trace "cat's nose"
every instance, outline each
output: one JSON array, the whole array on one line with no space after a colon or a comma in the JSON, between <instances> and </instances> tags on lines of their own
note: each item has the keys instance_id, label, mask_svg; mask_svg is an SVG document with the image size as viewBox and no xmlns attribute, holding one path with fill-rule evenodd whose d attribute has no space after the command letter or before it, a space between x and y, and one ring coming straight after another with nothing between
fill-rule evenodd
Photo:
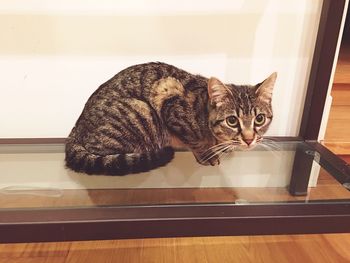
<instances>
[{"instance_id":1,"label":"cat's nose","mask_svg":"<svg viewBox=\"0 0 350 263\"><path fill-rule=\"evenodd\" d=\"M243 140L247 143L248 147L254 140L254 138L245 138Z\"/></svg>"}]
</instances>

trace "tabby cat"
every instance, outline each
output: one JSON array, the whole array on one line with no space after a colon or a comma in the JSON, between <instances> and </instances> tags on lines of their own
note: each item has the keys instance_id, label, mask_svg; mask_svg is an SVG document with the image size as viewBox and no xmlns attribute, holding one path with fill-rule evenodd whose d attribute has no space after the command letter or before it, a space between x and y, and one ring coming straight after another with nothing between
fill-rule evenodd
<instances>
[{"instance_id":1,"label":"tabby cat","mask_svg":"<svg viewBox=\"0 0 350 263\"><path fill-rule=\"evenodd\" d=\"M66 166L75 171L89 174L120 175L143 172L165 165L171 161L174 156L174 148L185 147L191 150L199 163L205 165L219 165L219 157L223 152L230 151L236 147L251 148L262 140L262 136L267 130L273 117L271 103L273 87L278 74L274 73L261 83L254 86L246 85L223 84L220 80L213 77L209 79L199 75L194 75L168 64L158 62L135 65L125 69L103 84L90 96L80 116L66 141Z\"/></svg>"}]
</instances>

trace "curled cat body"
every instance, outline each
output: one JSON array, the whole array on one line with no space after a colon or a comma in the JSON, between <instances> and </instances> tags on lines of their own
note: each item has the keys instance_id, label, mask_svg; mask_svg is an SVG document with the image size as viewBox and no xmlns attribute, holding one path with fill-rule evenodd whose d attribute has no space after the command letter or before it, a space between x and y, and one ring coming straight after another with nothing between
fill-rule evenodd
<instances>
[{"instance_id":1,"label":"curled cat body","mask_svg":"<svg viewBox=\"0 0 350 263\"><path fill-rule=\"evenodd\" d=\"M275 72L262 82L256 85L243 85L225 84L213 77L209 78L189 73L174 66L158 62L135 65L125 69L103 84L90 96L81 114L66 141L66 166L74 171L100 175L123 175L148 171L166 165L174 158L174 148L184 147L192 151L195 158L202 165L219 165L222 152L232 151L235 147L251 148L261 141L271 122L273 117L271 102L273 89L277 75Z\"/></svg>"}]
</instances>

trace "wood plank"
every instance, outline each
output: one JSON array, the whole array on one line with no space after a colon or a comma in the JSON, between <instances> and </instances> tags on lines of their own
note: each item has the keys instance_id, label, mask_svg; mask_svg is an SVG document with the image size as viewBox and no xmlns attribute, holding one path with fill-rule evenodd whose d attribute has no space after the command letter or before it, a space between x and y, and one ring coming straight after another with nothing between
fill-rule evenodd
<instances>
[{"instance_id":1,"label":"wood plank","mask_svg":"<svg viewBox=\"0 0 350 263\"><path fill-rule=\"evenodd\" d=\"M69 242L54 242L50 243L32 243L10 244L0 244L0 263L7 263L11 262L24 263L61 263L65 262L72 244Z\"/></svg>"},{"instance_id":2,"label":"wood plank","mask_svg":"<svg viewBox=\"0 0 350 263\"><path fill-rule=\"evenodd\" d=\"M0 262L19 262L23 263L36 262L65 262L69 263L102 262L131 262L135 263L142 262L172 263L213 262L250 262L254 263L265 262L279 262L283 263L296 262L316 262L321 263L325 262L330 263L350 262L350 234L329 234L325 235L296 235L217 237L171 238L143 239L100 241L70 242L65 242L66 246L66 257L58 257L53 254L48 254L46 250L52 245L56 248L56 244L48 243L44 245L41 243L36 244L44 257L28 257L28 255L20 255L10 258L0 258ZM23 244L11 244L12 250L17 250L14 248ZM5 245L0 245L0 248Z\"/></svg>"},{"instance_id":3,"label":"wood plank","mask_svg":"<svg viewBox=\"0 0 350 263\"><path fill-rule=\"evenodd\" d=\"M343 129L344 129L348 128L348 124L350 128L350 122L346 122L349 121L350 121L350 106L346 106L342 105L340 106L336 105L338 106L333 106L330 112L330 117L329 115L330 120L342 120L345 122L343 123L344 127ZM348 130L349 137L350 139L350 130Z\"/></svg>"},{"instance_id":4,"label":"wood plank","mask_svg":"<svg viewBox=\"0 0 350 263\"><path fill-rule=\"evenodd\" d=\"M335 74L335 77L334 82L337 83L349 83L350 81L350 64L346 63L342 64L338 64L337 66L337 70Z\"/></svg>"},{"instance_id":5,"label":"wood plank","mask_svg":"<svg viewBox=\"0 0 350 263\"><path fill-rule=\"evenodd\" d=\"M334 78L334 83L350 83L350 44L348 43L343 42L343 43L340 49L336 70Z\"/></svg>"},{"instance_id":6,"label":"wood plank","mask_svg":"<svg viewBox=\"0 0 350 263\"><path fill-rule=\"evenodd\" d=\"M324 141L323 144L331 151L336 154L341 155L346 155L350 154L350 142L340 142Z\"/></svg>"},{"instance_id":7,"label":"wood plank","mask_svg":"<svg viewBox=\"0 0 350 263\"><path fill-rule=\"evenodd\" d=\"M29 258L25 257L22 257L18 258L0 258L0 263L63 263L67 262L66 259L66 257L37 257Z\"/></svg>"},{"instance_id":8,"label":"wood plank","mask_svg":"<svg viewBox=\"0 0 350 263\"><path fill-rule=\"evenodd\" d=\"M332 107L335 106L350 106L350 84L333 84L331 95L333 99L332 102Z\"/></svg>"},{"instance_id":9,"label":"wood plank","mask_svg":"<svg viewBox=\"0 0 350 263\"><path fill-rule=\"evenodd\" d=\"M329 116L327 128L325 135L324 144L332 151L337 154L350 154L350 106L346 106L332 105L332 107Z\"/></svg>"},{"instance_id":10,"label":"wood plank","mask_svg":"<svg viewBox=\"0 0 350 263\"><path fill-rule=\"evenodd\" d=\"M325 135L325 142L338 142L343 143L350 142L350 122L346 123L347 122L341 119L332 119L330 118L328 122L328 128Z\"/></svg>"},{"instance_id":11,"label":"wood plank","mask_svg":"<svg viewBox=\"0 0 350 263\"><path fill-rule=\"evenodd\" d=\"M0 259L7 258L17 258L21 257L30 258L51 257L55 257L59 258L67 256L71 245L71 243L67 242L54 242L50 243L25 243L13 245L11 244L4 244L0 245Z\"/></svg>"}]
</instances>

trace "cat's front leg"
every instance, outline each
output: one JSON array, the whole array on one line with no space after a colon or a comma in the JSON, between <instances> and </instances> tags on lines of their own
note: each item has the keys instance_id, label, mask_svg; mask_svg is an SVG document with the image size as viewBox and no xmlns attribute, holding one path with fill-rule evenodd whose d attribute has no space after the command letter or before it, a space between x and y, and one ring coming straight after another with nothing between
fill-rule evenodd
<instances>
[{"instance_id":1,"label":"cat's front leg","mask_svg":"<svg viewBox=\"0 0 350 263\"><path fill-rule=\"evenodd\" d=\"M220 163L220 161L219 156L215 155L210 157L211 158L206 157L206 154L204 153L197 153L193 152L194 155L196 159L199 164L209 166L209 165L214 166L219 165Z\"/></svg>"},{"instance_id":2,"label":"cat's front leg","mask_svg":"<svg viewBox=\"0 0 350 263\"><path fill-rule=\"evenodd\" d=\"M212 149L212 146L214 145L202 145L198 147L191 147L192 149L192 151L198 163L202 164L203 165L209 165L213 166L221 164L220 163L219 153Z\"/></svg>"},{"instance_id":3,"label":"cat's front leg","mask_svg":"<svg viewBox=\"0 0 350 263\"><path fill-rule=\"evenodd\" d=\"M210 132L202 119L198 118L197 113L192 104L190 99L186 98L183 96L175 96L166 100L162 106L161 112L159 113L163 120L171 136L175 138L192 151L198 163L205 165L217 165L220 163L218 153L214 151L215 147L211 148L217 143L215 138L209 135Z\"/></svg>"}]
</instances>

